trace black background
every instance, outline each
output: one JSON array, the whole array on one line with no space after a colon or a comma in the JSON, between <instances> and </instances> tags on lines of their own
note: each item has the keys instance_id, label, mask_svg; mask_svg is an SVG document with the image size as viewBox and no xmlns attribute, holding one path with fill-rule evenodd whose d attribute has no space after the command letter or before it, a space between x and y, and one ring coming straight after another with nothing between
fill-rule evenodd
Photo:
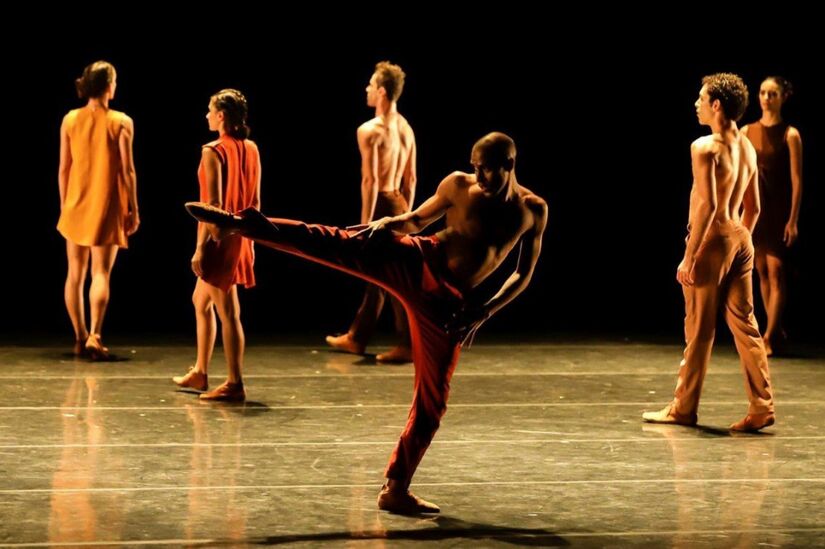
<instances>
[{"instance_id":1,"label":"black background","mask_svg":"<svg viewBox=\"0 0 825 549\"><path fill-rule=\"evenodd\" d=\"M693 107L703 75L721 70L740 73L751 89L752 101L743 123L759 118L756 90L763 76L776 73L788 77L798 90L784 114L803 136L805 189L798 246L793 256L788 323L792 337L817 340L824 293L817 265L825 224L822 219L823 88L816 51L803 45L789 49L779 38L763 48L739 35L734 41L674 34L665 22L656 28L580 22L560 33L566 22L486 18L484 23L419 23L414 31L370 22L358 30L336 27L334 13L325 13L325 24L289 21L261 22L245 13L249 26L239 26L215 9L203 23L160 21L136 30L116 27L92 36L69 32L49 35L51 46L41 53L25 41L5 44L5 206L2 214L4 313L0 318L2 333L19 340L36 333L71 338L71 328L63 305L64 241L55 228L59 212L57 181L59 124L66 111L79 106L73 83L86 64L102 58L115 64L119 87L110 107L127 112L136 122L135 152L142 226L116 262L104 335L159 334L194 337L194 321L190 299L195 280L189 268L196 226L182 205L196 198L200 145L214 138L204 120L210 95L225 86L241 89L249 99L252 136L262 151L264 213L342 226L358 222L360 169L354 130L374 113L366 106L364 89L377 61L388 59L403 66L408 79L398 107L415 129L418 145L418 205L451 170L469 170L469 150L476 139L493 129L511 134L518 146L518 181L547 199L551 213L542 254L531 286L486 326L486 333L551 335L565 333L680 336L684 302L674 276L682 254L691 178L689 144L709 129L698 126ZM256 265L258 288L241 292L244 327L253 338L295 333L325 334L346 329L362 294L360 281L260 247ZM39 28L30 38L37 41L53 29Z\"/></svg>"}]
</instances>

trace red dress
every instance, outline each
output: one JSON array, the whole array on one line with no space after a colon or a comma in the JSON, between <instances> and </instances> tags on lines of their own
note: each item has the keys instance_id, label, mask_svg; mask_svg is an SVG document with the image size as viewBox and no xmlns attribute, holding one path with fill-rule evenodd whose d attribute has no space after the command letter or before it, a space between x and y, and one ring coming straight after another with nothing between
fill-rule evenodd
<instances>
[{"instance_id":1,"label":"red dress","mask_svg":"<svg viewBox=\"0 0 825 549\"><path fill-rule=\"evenodd\" d=\"M256 205L260 173L259 151L255 143L249 140L241 140L225 135L216 140L205 145L217 154L221 167L222 196L223 200L221 207L230 212L235 213ZM235 284L243 284L247 289L255 285L253 248L251 241L235 234L216 242L210 238L205 245L202 262L203 273L201 277L204 281L226 292ZM208 202L205 168L202 161L198 170L201 201Z\"/></svg>"}]
</instances>

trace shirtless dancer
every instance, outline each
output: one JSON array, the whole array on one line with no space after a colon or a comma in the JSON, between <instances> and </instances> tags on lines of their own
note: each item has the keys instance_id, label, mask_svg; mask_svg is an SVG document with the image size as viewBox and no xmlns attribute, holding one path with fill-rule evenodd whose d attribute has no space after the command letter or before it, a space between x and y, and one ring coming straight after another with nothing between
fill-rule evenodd
<instances>
[{"instance_id":1,"label":"shirtless dancer","mask_svg":"<svg viewBox=\"0 0 825 549\"><path fill-rule=\"evenodd\" d=\"M482 323L527 288L535 268L548 215L547 203L517 182L515 171L515 144L511 138L498 132L486 135L474 144L471 157L474 173L453 172L441 182L435 194L414 211L374 221L359 232L283 219L268 219L250 208L236 216L202 203L187 203L188 211L201 221L218 225L216 236L238 232L264 245L309 259L376 283L397 297L404 305L409 318L415 374L413 402L407 422L385 472L387 480L378 497L378 508L402 514L438 512L440 508L411 494L408 489L414 473L439 426L446 409L449 386L462 343L469 342ZM472 291L498 267L515 247L519 256L516 268L494 295L486 299ZM446 217L446 227L432 237L406 236L418 232L442 217Z\"/></svg>"},{"instance_id":2,"label":"shirtless dancer","mask_svg":"<svg viewBox=\"0 0 825 549\"><path fill-rule=\"evenodd\" d=\"M399 66L383 61L378 63L366 89L368 106L375 108L375 117L361 125L356 133L361 157L361 192L362 198L361 223L366 224L377 218L402 214L410 211L414 198L416 179L416 146L414 133L408 122L397 110L397 101L403 90L405 74ZM386 292L376 285L368 284L361 305L348 331L344 334L326 337L326 342L334 348L356 354L363 354L385 304ZM407 320L403 307L396 299L391 298L396 330L399 341L397 346L389 352L377 355L376 360L380 362L410 362L412 358Z\"/></svg>"},{"instance_id":3,"label":"shirtless dancer","mask_svg":"<svg viewBox=\"0 0 825 549\"><path fill-rule=\"evenodd\" d=\"M686 345L672 402L660 411L643 413L643 419L648 422L695 425L702 386L711 352L719 308L723 307L744 370L749 407L746 417L729 427L736 431L757 431L775 423L774 406L766 351L753 314L752 273L754 262L754 250L751 238L760 210L756 153L751 143L736 127L747 106L748 92L740 77L725 72L704 77L695 106L699 124L710 126L712 134L697 139L691 146L693 185L690 198L689 233L684 257L677 269L676 279L682 285L685 299L685 327Z\"/></svg>"}]
</instances>

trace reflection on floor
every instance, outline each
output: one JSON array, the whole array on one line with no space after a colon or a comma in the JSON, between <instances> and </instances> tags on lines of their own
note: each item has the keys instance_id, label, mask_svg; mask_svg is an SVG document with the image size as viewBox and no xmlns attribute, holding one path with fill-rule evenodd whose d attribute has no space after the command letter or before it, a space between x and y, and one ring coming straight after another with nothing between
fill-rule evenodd
<instances>
[{"instance_id":1,"label":"reflection on floor","mask_svg":"<svg viewBox=\"0 0 825 549\"><path fill-rule=\"evenodd\" d=\"M262 544L404 546L430 540L460 546L618 546L732 547L825 545L825 518L819 506L825 498L825 361L820 353L771 361L777 400L777 424L759 435L732 435L725 428L747 410L740 368L733 350L724 346L714 353L696 428L643 424L639 414L669 401L681 352L675 345L596 342L478 345L463 355L453 381L448 413L414 480L414 492L442 506L441 517L402 517L379 512L375 503L387 459L406 418L412 387L412 366L384 366L364 358L298 345L250 346L246 361L248 402L239 406L199 402L194 394L176 391L169 378L184 371L194 349L170 345L112 349L122 360L104 363L77 362L56 348L0 347L0 378L6 394L0 412L0 544L109 545L137 544L233 546ZM213 386L221 382L224 365L219 358L210 371Z\"/></svg>"}]
</instances>

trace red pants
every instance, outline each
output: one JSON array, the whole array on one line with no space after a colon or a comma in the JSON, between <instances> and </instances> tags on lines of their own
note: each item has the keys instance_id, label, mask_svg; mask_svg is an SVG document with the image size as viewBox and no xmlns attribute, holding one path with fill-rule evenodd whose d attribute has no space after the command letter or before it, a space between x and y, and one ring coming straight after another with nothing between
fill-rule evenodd
<instances>
[{"instance_id":1,"label":"red pants","mask_svg":"<svg viewBox=\"0 0 825 549\"><path fill-rule=\"evenodd\" d=\"M705 240L697 254L694 285L683 287L686 308L685 325L686 347L680 369L674 396L676 412L687 416L697 413L703 383L710 357L719 309L724 308L726 321L733 335L745 377L745 387L749 401L749 414L759 414L774 411L771 381L766 353L753 312L752 277L754 251L749 232L743 225L732 221L726 222L715 221L711 226Z\"/></svg>"},{"instance_id":2,"label":"red pants","mask_svg":"<svg viewBox=\"0 0 825 549\"><path fill-rule=\"evenodd\" d=\"M462 294L448 282L450 278L443 251L436 237L398 236L384 230L370 239L353 236L355 232L328 226L307 224L289 219L266 218L253 208L240 213L247 221L241 234L262 244L348 273L382 287L401 301L408 315L415 375L413 400L407 422L385 472L386 477L408 485L439 426L446 409L450 381L459 357L460 345L458 339L444 330L446 324L465 302Z\"/></svg>"}]
</instances>

